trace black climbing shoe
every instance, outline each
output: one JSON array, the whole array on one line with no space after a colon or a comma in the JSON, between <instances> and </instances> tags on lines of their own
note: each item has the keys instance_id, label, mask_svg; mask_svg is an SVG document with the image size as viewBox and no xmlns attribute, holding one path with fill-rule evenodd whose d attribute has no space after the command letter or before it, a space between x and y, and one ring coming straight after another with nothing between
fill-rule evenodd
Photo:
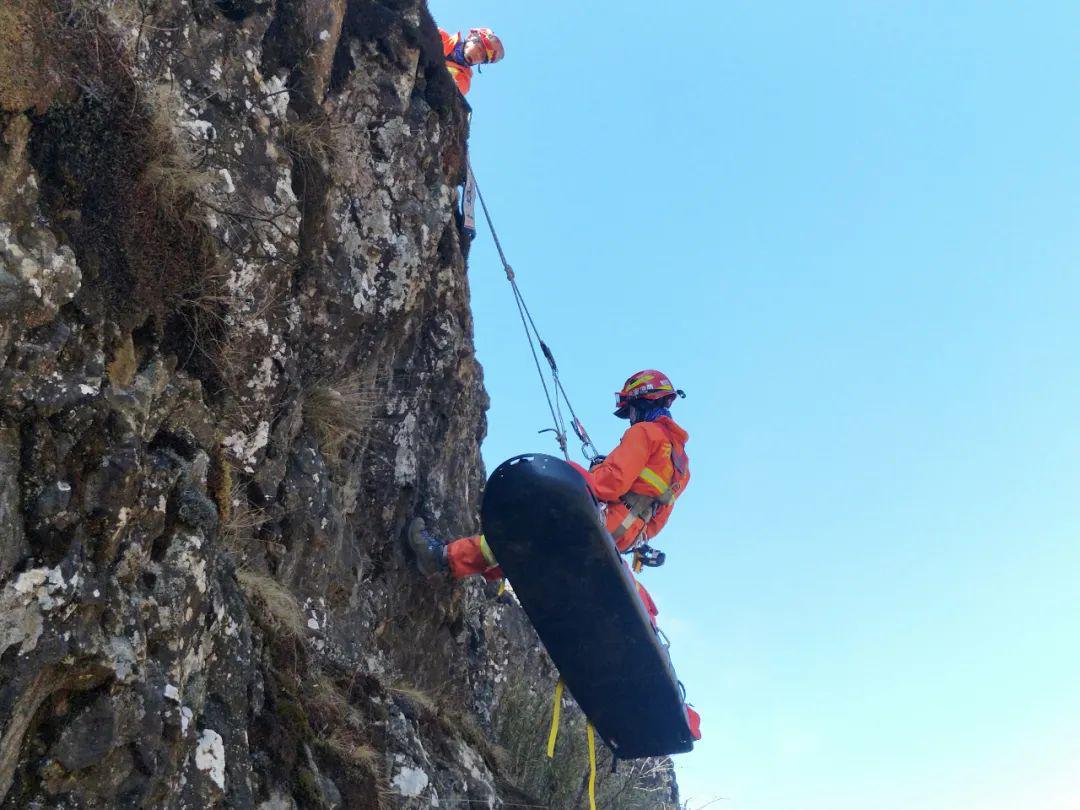
<instances>
[{"instance_id":1,"label":"black climbing shoe","mask_svg":"<svg viewBox=\"0 0 1080 810\"><path fill-rule=\"evenodd\" d=\"M419 517L415 517L411 522L408 529L408 542L415 556L417 566L423 576L430 576L436 573L448 570L447 555L445 544L430 534L426 529L425 521Z\"/></svg>"}]
</instances>

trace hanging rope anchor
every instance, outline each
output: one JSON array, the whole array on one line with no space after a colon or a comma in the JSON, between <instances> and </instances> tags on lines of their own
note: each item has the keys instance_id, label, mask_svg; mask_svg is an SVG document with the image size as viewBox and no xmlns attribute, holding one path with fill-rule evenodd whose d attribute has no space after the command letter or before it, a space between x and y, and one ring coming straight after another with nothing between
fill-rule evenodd
<instances>
[{"instance_id":1,"label":"hanging rope anchor","mask_svg":"<svg viewBox=\"0 0 1080 810\"><path fill-rule=\"evenodd\" d=\"M564 402L571 416L571 427L582 444L581 449L584 456L591 461L597 457L599 453L574 409L559 376L559 371L554 355L540 334L518 286L514 271L507 259L482 192L470 164L468 168L486 221L507 278L510 284L554 425L538 432L553 432L564 457L569 460L567 445L568 435L560 404L560 399ZM537 344L548 365L552 380L551 388L543 371L537 351Z\"/></svg>"}]
</instances>

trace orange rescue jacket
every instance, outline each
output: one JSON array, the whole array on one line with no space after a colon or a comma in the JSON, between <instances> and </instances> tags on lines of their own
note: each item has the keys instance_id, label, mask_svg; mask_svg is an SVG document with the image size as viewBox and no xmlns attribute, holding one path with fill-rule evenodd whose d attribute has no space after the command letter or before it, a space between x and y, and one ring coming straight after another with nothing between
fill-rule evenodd
<instances>
[{"instance_id":1,"label":"orange rescue jacket","mask_svg":"<svg viewBox=\"0 0 1080 810\"><path fill-rule=\"evenodd\" d=\"M587 477L596 497L608 504L606 521L608 529L614 535L621 524L627 522L615 543L621 552L633 547L639 539L648 540L656 536L666 524L677 498L687 486L690 476L689 463L684 451L689 434L669 417L663 416L652 422L639 422L628 429L617 447ZM629 492L655 499L655 507L649 520L629 518L631 510L622 500Z\"/></svg>"},{"instance_id":2,"label":"orange rescue jacket","mask_svg":"<svg viewBox=\"0 0 1080 810\"><path fill-rule=\"evenodd\" d=\"M446 66L462 95L466 95L471 87L472 71L471 67L461 65L448 58L456 48L461 38L460 32L453 35L439 28L442 42Z\"/></svg>"}]
</instances>

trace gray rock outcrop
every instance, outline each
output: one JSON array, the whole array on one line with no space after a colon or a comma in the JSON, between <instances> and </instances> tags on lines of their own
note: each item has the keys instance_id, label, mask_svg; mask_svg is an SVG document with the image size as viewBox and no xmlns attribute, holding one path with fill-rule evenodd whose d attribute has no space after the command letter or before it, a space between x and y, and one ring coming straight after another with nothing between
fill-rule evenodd
<instances>
[{"instance_id":1,"label":"gray rock outcrop","mask_svg":"<svg viewBox=\"0 0 1080 810\"><path fill-rule=\"evenodd\" d=\"M532 804L569 808L581 800L581 743L572 738L553 766L542 762L547 702L556 676L520 609L477 585L420 580L400 546L402 527L417 512L447 535L476 530L486 398L473 349L464 239L455 213L467 138L467 110L444 69L435 26L420 0L23 0L0 3L0 808L344 808ZM661 760L603 783L620 807L669 807L678 801L668 763Z\"/></svg>"}]
</instances>

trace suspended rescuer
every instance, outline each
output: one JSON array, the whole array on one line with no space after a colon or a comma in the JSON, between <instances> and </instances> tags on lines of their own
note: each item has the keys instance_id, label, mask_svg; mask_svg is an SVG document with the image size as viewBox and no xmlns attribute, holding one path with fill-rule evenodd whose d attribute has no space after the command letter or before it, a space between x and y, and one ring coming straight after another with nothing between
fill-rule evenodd
<instances>
[{"instance_id":1,"label":"suspended rescuer","mask_svg":"<svg viewBox=\"0 0 1080 810\"><path fill-rule=\"evenodd\" d=\"M472 68L484 64L491 64L499 61L506 55L501 41L490 28L472 28L464 36L459 32L452 35L439 28L442 41L446 66L462 95L466 95L470 89L472 77Z\"/></svg>"},{"instance_id":2,"label":"suspended rescuer","mask_svg":"<svg viewBox=\"0 0 1080 810\"><path fill-rule=\"evenodd\" d=\"M606 526L620 552L626 553L640 547L656 536L666 524L677 498L685 489L690 477L689 463L685 450L689 435L672 418L669 408L678 396L684 396L663 373L649 369L631 376L617 394L616 417L630 420L630 426L613 452L595 460L590 471L578 468L595 496L604 504ZM445 543L427 532L424 519L417 517L409 525L408 538L421 573L428 576L446 570L456 579L478 574L490 581L500 580L503 574L483 535L471 536Z\"/></svg>"}]
</instances>

